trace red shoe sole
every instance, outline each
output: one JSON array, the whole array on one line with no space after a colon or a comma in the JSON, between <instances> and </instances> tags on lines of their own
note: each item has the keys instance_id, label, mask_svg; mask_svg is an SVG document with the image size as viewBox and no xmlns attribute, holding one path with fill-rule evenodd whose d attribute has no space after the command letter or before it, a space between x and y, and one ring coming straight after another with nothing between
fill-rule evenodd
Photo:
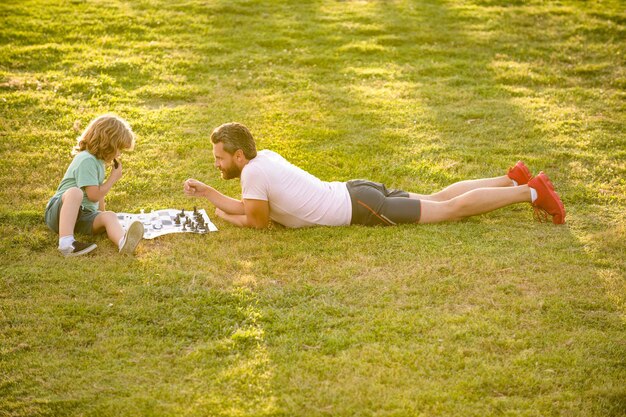
<instances>
[{"instance_id":1,"label":"red shoe sole","mask_svg":"<svg viewBox=\"0 0 626 417\"><path fill-rule=\"evenodd\" d=\"M535 205L539 206L541 204L547 199L553 199L557 204L557 208L558 212L553 214L551 212L553 224L564 224L566 214L564 206L559 196L555 191L553 185L545 173L542 170L536 177L532 179L532 183L528 185L537 190L538 198ZM539 197L542 197L540 202Z\"/></svg>"}]
</instances>

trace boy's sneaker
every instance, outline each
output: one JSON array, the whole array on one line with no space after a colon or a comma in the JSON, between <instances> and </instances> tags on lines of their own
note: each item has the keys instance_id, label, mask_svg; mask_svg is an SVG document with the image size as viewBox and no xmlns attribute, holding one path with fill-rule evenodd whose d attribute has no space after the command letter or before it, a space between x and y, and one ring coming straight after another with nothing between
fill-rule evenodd
<instances>
[{"instance_id":1,"label":"boy's sneaker","mask_svg":"<svg viewBox=\"0 0 626 417\"><path fill-rule=\"evenodd\" d=\"M523 185L528 183L533 177L529 170L526 166L523 161L518 161L515 166L508 169L507 175L509 178L517 182L518 185Z\"/></svg>"},{"instance_id":2,"label":"boy's sneaker","mask_svg":"<svg viewBox=\"0 0 626 417\"><path fill-rule=\"evenodd\" d=\"M552 216L552 220L554 224L561 224L565 223L565 211L564 206L560 198L556 192L553 185L546 174L542 170L537 176L533 178L528 182L528 186L536 190L537 194L537 198L532 204L535 209L535 216L539 221L546 220L548 215Z\"/></svg>"},{"instance_id":3,"label":"boy's sneaker","mask_svg":"<svg viewBox=\"0 0 626 417\"><path fill-rule=\"evenodd\" d=\"M122 254L133 254L138 244L143 237L144 233L144 228L143 224L139 221L134 221L129 227L121 241L119 251Z\"/></svg>"},{"instance_id":4,"label":"boy's sneaker","mask_svg":"<svg viewBox=\"0 0 626 417\"><path fill-rule=\"evenodd\" d=\"M59 250L63 256L68 257L74 257L86 254L96 249L97 245L94 243L86 243L75 241L69 247L65 248Z\"/></svg>"}]
</instances>

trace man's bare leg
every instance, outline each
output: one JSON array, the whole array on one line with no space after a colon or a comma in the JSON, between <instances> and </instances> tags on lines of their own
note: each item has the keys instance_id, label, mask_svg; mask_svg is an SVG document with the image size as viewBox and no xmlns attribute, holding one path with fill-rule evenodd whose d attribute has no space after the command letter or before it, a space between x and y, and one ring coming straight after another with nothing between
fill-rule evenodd
<instances>
[{"instance_id":1,"label":"man's bare leg","mask_svg":"<svg viewBox=\"0 0 626 417\"><path fill-rule=\"evenodd\" d=\"M482 188L474 189L451 199L446 201L421 200L421 214L419 223L431 223L460 220L464 218L489 212L512 204L524 202L531 202L531 197L530 188L526 185L514 187L502 187Z\"/></svg>"},{"instance_id":2,"label":"man's bare leg","mask_svg":"<svg viewBox=\"0 0 626 417\"><path fill-rule=\"evenodd\" d=\"M409 193L409 198L422 200L437 201L447 201L475 189L483 188L504 187L511 187L514 185L511 179L506 175L498 177L460 181L449 186L439 192L428 195Z\"/></svg>"}]
</instances>

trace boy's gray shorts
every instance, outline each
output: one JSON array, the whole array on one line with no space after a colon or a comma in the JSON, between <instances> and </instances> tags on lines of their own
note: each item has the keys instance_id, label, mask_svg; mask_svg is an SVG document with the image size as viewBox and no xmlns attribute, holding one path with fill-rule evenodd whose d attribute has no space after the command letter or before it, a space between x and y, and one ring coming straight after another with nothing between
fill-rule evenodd
<instances>
[{"instance_id":1,"label":"boy's gray shorts","mask_svg":"<svg viewBox=\"0 0 626 417\"><path fill-rule=\"evenodd\" d=\"M401 190L397 190L393 189L389 190L382 184L364 180L351 180L346 183L352 204L352 217L351 224L370 225L393 225L403 223L418 223L420 218L421 210L421 205L420 200L409 198L409 193Z\"/></svg>"},{"instance_id":2,"label":"boy's gray shorts","mask_svg":"<svg viewBox=\"0 0 626 417\"><path fill-rule=\"evenodd\" d=\"M45 212L45 221L49 228L59 234L59 218L62 205L62 196L56 196L51 198L47 205ZM93 223L100 211L90 211L86 210L81 206L79 210L74 230L73 232L88 235L93 235Z\"/></svg>"}]
</instances>

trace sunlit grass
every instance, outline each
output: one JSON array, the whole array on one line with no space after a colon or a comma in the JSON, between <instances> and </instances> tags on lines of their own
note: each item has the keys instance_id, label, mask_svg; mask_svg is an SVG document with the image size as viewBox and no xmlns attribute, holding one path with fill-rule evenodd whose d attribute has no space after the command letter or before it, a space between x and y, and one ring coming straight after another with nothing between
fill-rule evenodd
<instances>
[{"instance_id":1,"label":"sunlit grass","mask_svg":"<svg viewBox=\"0 0 626 417\"><path fill-rule=\"evenodd\" d=\"M0 3L0 250L0 414L11 416L91 415L95 416L432 415L443 416L534 415L619 416L626 412L624 327L626 323L626 181L624 12L621 2L421 1L316 1L104 2L75 0ZM181 181L193 175L236 197L241 194L238 181L223 182L214 167L208 139L211 128L233 119L248 124L261 148L273 149L324 180L367 178L412 191L429 193L461 179L500 175L519 159L551 176L567 207L567 226L533 223L530 207L521 205L454 224L384 228L355 227L257 231L236 229L216 219L220 231L209 236L173 235L142 243L136 258L120 258L108 240L97 237L98 251L85 258L65 260L56 252L56 237L43 225L43 210L68 165L76 137L94 116L111 111L128 119L138 136L136 151L123 157L125 175L107 196L108 209L124 212L196 205L181 194Z\"/></svg>"}]
</instances>

